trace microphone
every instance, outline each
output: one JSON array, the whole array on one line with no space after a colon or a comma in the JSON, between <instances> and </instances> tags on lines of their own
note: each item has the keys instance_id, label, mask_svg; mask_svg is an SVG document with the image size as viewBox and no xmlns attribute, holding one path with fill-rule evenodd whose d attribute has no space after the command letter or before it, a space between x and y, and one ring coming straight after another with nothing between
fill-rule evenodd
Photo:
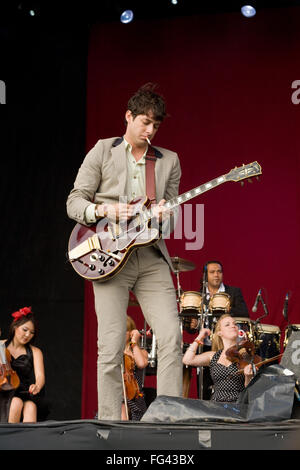
<instances>
[{"instance_id":1,"label":"microphone","mask_svg":"<svg viewBox=\"0 0 300 470\"><path fill-rule=\"evenodd\" d=\"M257 294L255 302L253 306L252 311L253 312L255 313L257 310L258 304L261 299L261 289L259 289L258 294Z\"/></svg>"},{"instance_id":2,"label":"microphone","mask_svg":"<svg viewBox=\"0 0 300 470\"><path fill-rule=\"evenodd\" d=\"M287 317L288 309L288 304L289 298L289 294L287 293L285 297L283 309L282 314L283 312L283 317L284 317L286 321L288 317L288 315Z\"/></svg>"}]
</instances>

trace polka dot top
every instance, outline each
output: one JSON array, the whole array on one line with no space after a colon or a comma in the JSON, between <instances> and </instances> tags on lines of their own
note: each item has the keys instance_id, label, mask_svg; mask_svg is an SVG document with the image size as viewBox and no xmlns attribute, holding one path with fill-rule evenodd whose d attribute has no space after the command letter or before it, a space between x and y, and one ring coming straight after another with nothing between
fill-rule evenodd
<instances>
[{"instance_id":1,"label":"polka dot top","mask_svg":"<svg viewBox=\"0 0 300 470\"><path fill-rule=\"evenodd\" d=\"M223 350L218 350L214 355L211 360L209 368L210 368L210 374L214 384L213 389L212 400L219 402L235 402L240 394L245 388L244 383L245 379L244 374L236 374L239 369L238 365L235 363L230 364L229 366L225 366L219 363L217 363Z\"/></svg>"}]
</instances>

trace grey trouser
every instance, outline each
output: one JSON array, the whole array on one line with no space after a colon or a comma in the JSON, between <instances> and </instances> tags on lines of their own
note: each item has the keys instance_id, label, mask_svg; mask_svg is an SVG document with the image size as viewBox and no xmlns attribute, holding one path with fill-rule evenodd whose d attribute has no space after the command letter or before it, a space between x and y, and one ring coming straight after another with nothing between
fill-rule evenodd
<instances>
[{"instance_id":1,"label":"grey trouser","mask_svg":"<svg viewBox=\"0 0 300 470\"><path fill-rule=\"evenodd\" d=\"M150 325L157 340L157 357L158 361L157 370L157 395L182 396L182 368L181 335L175 291L169 267L159 251L152 247L146 247L135 250L131 255L124 268L112 279L104 282L94 282L95 305L98 321L98 418L102 420L121 420L121 406L123 394L121 366L125 344L127 311L129 295L129 290L133 291L139 302L146 321Z\"/></svg>"}]
</instances>

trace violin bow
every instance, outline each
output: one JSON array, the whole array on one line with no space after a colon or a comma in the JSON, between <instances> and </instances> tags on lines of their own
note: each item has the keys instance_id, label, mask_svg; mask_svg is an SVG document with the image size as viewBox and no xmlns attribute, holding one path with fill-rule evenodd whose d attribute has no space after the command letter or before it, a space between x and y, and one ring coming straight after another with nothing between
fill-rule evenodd
<instances>
[{"instance_id":1,"label":"violin bow","mask_svg":"<svg viewBox=\"0 0 300 470\"><path fill-rule=\"evenodd\" d=\"M254 366L257 367L258 367L265 364L275 360L279 358L284 354L282 353L280 354L275 356L271 358L269 358L263 361L257 363L253 363ZM244 369L239 369L237 373L243 373Z\"/></svg>"},{"instance_id":2,"label":"violin bow","mask_svg":"<svg viewBox=\"0 0 300 470\"><path fill-rule=\"evenodd\" d=\"M122 383L123 389L124 402L126 415L127 420L129 420L129 416L128 407L126 391L125 387L124 372L124 366L122 361L121 366Z\"/></svg>"}]
</instances>

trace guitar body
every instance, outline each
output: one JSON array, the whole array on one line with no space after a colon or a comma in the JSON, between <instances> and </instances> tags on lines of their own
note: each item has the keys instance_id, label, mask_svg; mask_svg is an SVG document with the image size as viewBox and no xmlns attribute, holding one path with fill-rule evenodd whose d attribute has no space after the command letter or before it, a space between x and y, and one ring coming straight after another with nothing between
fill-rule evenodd
<instances>
[{"instance_id":1,"label":"guitar body","mask_svg":"<svg viewBox=\"0 0 300 470\"><path fill-rule=\"evenodd\" d=\"M137 198L130 203L134 208L134 216L128 221L120 223L114 223L107 218L102 219L94 226L88 227L78 223L74 228L69 239L69 256L73 267L78 274L88 280L96 281L104 281L116 275L125 265L131 253L137 248L151 245L158 241L161 236L158 227L150 227L148 219L143 218L143 214L149 203L148 198ZM72 259L72 253L76 253L75 259ZM82 246L82 254L77 251Z\"/></svg>"}]
</instances>

